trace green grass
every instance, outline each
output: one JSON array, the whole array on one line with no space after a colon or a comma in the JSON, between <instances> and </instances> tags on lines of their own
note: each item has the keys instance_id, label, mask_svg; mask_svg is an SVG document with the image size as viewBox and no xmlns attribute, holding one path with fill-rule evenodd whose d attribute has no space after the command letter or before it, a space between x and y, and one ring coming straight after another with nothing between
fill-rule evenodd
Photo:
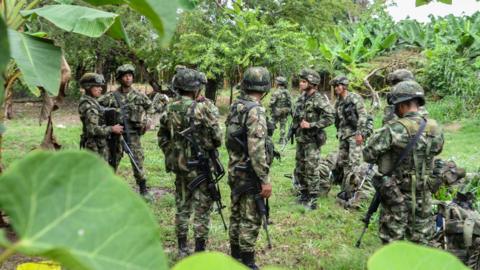
<instances>
[{"instance_id":1,"label":"green grass","mask_svg":"<svg viewBox=\"0 0 480 270\"><path fill-rule=\"evenodd\" d=\"M265 234L261 230L257 246L259 265L274 265L289 269L365 269L368 257L381 246L377 233L376 218L365 236L362 249L353 247L364 225L360 221L364 211L346 211L335 204L334 196L338 191L338 187L334 188L328 198L319 201L319 209L315 211L307 211L295 203L290 180L282 176L293 171L295 160L295 145L288 145L283 154L281 162L275 161L272 167L270 176L273 184L273 193L270 203L272 224L269 229L273 244L273 250L267 249ZM145 150L145 169L150 186L159 187L171 191L150 205L160 225L166 251L172 263L175 262L176 242L174 231L174 175L165 173L163 155L156 144L156 131L150 131L141 139ZM465 120L455 125L449 125L446 129L446 142L442 157L454 159L469 170L477 170L480 157L480 145L477 141L480 130L479 120ZM7 130L4 137L3 163L7 167L40 144L46 126L40 126L32 114L20 114L19 118L6 122ZM73 107L70 111L57 113L55 124L63 124L63 128L55 128L55 134L64 149L77 149L81 127ZM217 213L213 213L208 249L229 253L228 234L224 231ZM327 129L328 141L321 151L324 156L338 147L334 127ZM128 160L125 156L120 166L119 173L134 188L134 180ZM220 182L224 203L230 206L229 191L225 178ZM220 151L223 164L226 164L228 157L224 147ZM228 206L224 213L228 223L229 211ZM274 141L278 141L277 132L274 137ZM190 247L194 243L190 240Z\"/></svg>"}]
</instances>

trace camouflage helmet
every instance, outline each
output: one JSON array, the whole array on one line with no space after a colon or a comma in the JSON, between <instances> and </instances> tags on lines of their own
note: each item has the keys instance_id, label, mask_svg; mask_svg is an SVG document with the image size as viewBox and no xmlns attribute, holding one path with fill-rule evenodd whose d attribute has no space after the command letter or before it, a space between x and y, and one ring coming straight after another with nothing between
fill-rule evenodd
<instances>
[{"instance_id":1,"label":"camouflage helmet","mask_svg":"<svg viewBox=\"0 0 480 270\"><path fill-rule=\"evenodd\" d=\"M208 81L206 76L205 73L201 72L197 72L198 74L198 78L202 85L203 83L204 85L207 84Z\"/></svg>"},{"instance_id":2,"label":"camouflage helmet","mask_svg":"<svg viewBox=\"0 0 480 270\"><path fill-rule=\"evenodd\" d=\"M332 86L336 86L340 84L345 85L343 86L347 86L349 85L349 81L347 77L343 75L338 75L340 76L337 76L333 79L331 80L329 84Z\"/></svg>"},{"instance_id":3,"label":"camouflage helmet","mask_svg":"<svg viewBox=\"0 0 480 270\"><path fill-rule=\"evenodd\" d=\"M198 91L201 87L202 83L202 79L200 73L197 71L192 69L186 68L181 68L183 69L178 69L173 79L173 88L185 91Z\"/></svg>"},{"instance_id":4,"label":"camouflage helmet","mask_svg":"<svg viewBox=\"0 0 480 270\"><path fill-rule=\"evenodd\" d=\"M398 69L392 72L387 75L387 83L392 86L395 85L400 82L405 81L413 81L415 80L414 76L412 72L406 69Z\"/></svg>"},{"instance_id":5,"label":"camouflage helmet","mask_svg":"<svg viewBox=\"0 0 480 270\"><path fill-rule=\"evenodd\" d=\"M94 86L104 86L105 84L105 80L103 75L95 73L89 73L86 73L80 78L79 83L81 87L85 89L89 89Z\"/></svg>"},{"instance_id":6,"label":"camouflage helmet","mask_svg":"<svg viewBox=\"0 0 480 270\"><path fill-rule=\"evenodd\" d=\"M305 68L300 71L299 76L300 78L309 82L310 84L317 85L320 83L320 77L319 73L312 69L306 68Z\"/></svg>"},{"instance_id":7,"label":"camouflage helmet","mask_svg":"<svg viewBox=\"0 0 480 270\"><path fill-rule=\"evenodd\" d=\"M129 73L133 75L134 77L135 73L135 69L133 65L129 64L124 64L117 68L116 72L116 76L117 80L118 80L124 76L124 75Z\"/></svg>"},{"instance_id":8,"label":"camouflage helmet","mask_svg":"<svg viewBox=\"0 0 480 270\"><path fill-rule=\"evenodd\" d=\"M392 90L387 97L387 101L389 105L396 105L403 102L415 99L419 100L419 106L425 106L425 100L424 91L422 87L418 83L414 81L402 81L395 85Z\"/></svg>"},{"instance_id":9,"label":"camouflage helmet","mask_svg":"<svg viewBox=\"0 0 480 270\"><path fill-rule=\"evenodd\" d=\"M281 85L286 86L287 84L287 80L286 78L282 76L279 76L275 78L275 82L279 85Z\"/></svg>"},{"instance_id":10,"label":"camouflage helmet","mask_svg":"<svg viewBox=\"0 0 480 270\"><path fill-rule=\"evenodd\" d=\"M242 90L248 90L262 92L266 92L270 90L271 84L270 72L264 67L249 67L245 72L242 79L241 86Z\"/></svg>"}]
</instances>

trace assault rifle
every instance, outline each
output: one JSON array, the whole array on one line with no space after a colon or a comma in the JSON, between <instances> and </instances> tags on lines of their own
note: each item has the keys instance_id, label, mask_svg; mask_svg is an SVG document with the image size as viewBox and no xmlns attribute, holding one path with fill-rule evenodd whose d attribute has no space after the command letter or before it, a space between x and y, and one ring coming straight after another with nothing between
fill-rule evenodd
<instances>
[{"instance_id":1,"label":"assault rifle","mask_svg":"<svg viewBox=\"0 0 480 270\"><path fill-rule=\"evenodd\" d=\"M208 151L208 156L206 156L193 137L193 129L190 127L178 133L191 143L192 149L196 156L196 159L187 161L187 166L190 168L195 170L198 174L196 178L188 184L187 188L192 192L204 183L206 183L208 192L211 198L217 206L217 211L221 218L225 231L227 230L227 226L222 211L225 207L222 203L220 190L218 183L225 174L224 168L219 159L219 155L217 149ZM213 166L213 172L211 171Z\"/></svg>"},{"instance_id":2,"label":"assault rifle","mask_svg":"<svg viewBox=\"0 0 480 270\"><path fill-rule=\"evenodd\" d=\"M371 218L373 214L377 211L381 201L380 196L380 194L377 190L371 202L367 212L365 216L362 220L364 224L365 225L359 238L355 245L358 249L360 247L362 239L370 223Z\"/></svg>"}]
</instances>

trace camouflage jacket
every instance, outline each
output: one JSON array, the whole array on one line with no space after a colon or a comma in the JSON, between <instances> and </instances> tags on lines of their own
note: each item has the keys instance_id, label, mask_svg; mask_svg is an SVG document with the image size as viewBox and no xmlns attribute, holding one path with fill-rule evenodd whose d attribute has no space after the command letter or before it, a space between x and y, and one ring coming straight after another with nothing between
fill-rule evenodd
<instances>
[{"instance_id":1,"label":"camouflage jacket","mask_svg":"<svg viewBox=\"0 0 480 270\"><path fill-rule=\"evenodd\" d=\"M366 132L367 113L364 104L363 98L359 95L353 92L349 92L345 98L339 97L338 98L335 104L335 125L337 129L337 137L342 140L352 136L356 134L357 132L365 136Z\"/></svg>"},{"instance_id":2,"label":"camouflage jacket","mask_svg":"<svg viewBox=\"0 0 480 270\"><path fill-rule=\"evenodd\" d=\"M125 111L128 118L127 121L130 129L130 132L134 132L142 134L145 130L147 125L148 119L148 114L153 113L152 103L148 97L144 94L132 88L128 93L123 93L120 88L115 91L108 93L99 98L99 102L102 106L112 108L116 108L121 116L121 111L120 109L121 105L117 103L115 95L117 95L125 107ZM123 119L119 119L121 124L123 121Z\"/></svg>"},{"instance_id":3,"label":"camouflage jacket","mask_svg":"<svg viewBox=\"0 0 480 270\"><path fill-rule=\"evenodd\" d=\"M417 112L410 112L403 117L391 121L377 131L368 141L363 150L364 160L369 163L374 163L378 164L380 173L385 174L391 171L401 189L408 190L410 183L401 182L405 179L411 179L413 175L418 179L417 184L421 185L421 179L430 178L433 172L434 162L434 157L442 152L444 141L443 132L434 119L427 119L426 127L410 154L406 156L402 162L394 168L393 167L412 137L414 137L418 130L423 117ZM429 186L432 179L428 179ZM422 189L427 187L423 186Z\"/></svg>"},{"instance_id":4,"label":"camouflage jacket","mask_svg":"<svg viewBox=\"0 0 480 270\"><path fill-rule=\"evenodd\" d=\"M88 95L83 95L80 99L78 110L82 124L82 132L80 144L81 146L96 152L105 157L107 156L106 147L107 143L106 141L107 137L111 134L111 127L105 125L104 116L104 108L98 103L97 99Z\"/></svg>"},{"instance_id":5,"label":"camouflage jacket","mask_svg":"<svg viewBox=\"0 0 480 270\"><path fill-rule=\"evenodd\" d=\"M153 109L155 113L162 113L165 109L169 101L169 99L167 95L160 93L156 93L152 101L152 103Z\"/></svg>"},{"instance_id":6,"label":"camouflage jacket","mask_svg":"<svg viewBox=\"0 0 480 270\"><path fill-rule=\"evenodd\" d=\"M247 173L236 169L237 166L246 166L247 157L250 161L251 167L261 183L269 183L268 175L269 171L266 149L266 145L268 137L266 116L264 107L258 102L248 95L245 94L241 96L231 105L229 114L226 121L227 132L226 133L226 144L229 155L228 171L229 173L229 183L232 188L242 186L249 183L252 179ZM245 126L247 132L242 135L246 135L247 149L240 147L236 147L230 143L233 134L240 131ZM253 106L247 115L247 104L253 105Z\"/></svg>"},{"instance_id":7,"label":"camouflage jacket","mask_svg":"<svg viewBox=\"0 0 480 270\"><path fill-rule=\"evenodd\" d=\"M206 155L206 151L215 149L221 145L221 130L219 126L219 118L218 109L214 106L212 102L206 99L199 101L195 101L188 97L181 96L176 99L167 105L166 109L160 119L160 125L158 133L158 144L164 153L167 171L172 171L176 173L186 173L190 176L194 177L197 173L187 166L187 162L195 158L197 153L193 153L192 145L180 132L187 130L193 126L193 130L190 135L200 149Z\"/></svg>"},{"instance_id":8,"label":"camouflage jacket","mask_svg":"<svg viewBox=\"0 0 480 270\"><path fill-rule=\"evenodd\" d=\"M292 111L292 102L290 93L288 89L282 87L273 92L271 96L269 107L271 111L273 117L277 117L286 116Z\"/></svg>"},{"instance_id":9,"label":"camouflage jacket","mask_svg":"<svg viewBox=\"0 0 480 270\"><path fill-rule=\"evenodd\" d=\"M299 97L296 103L294 116L292 122L293 120L294 125L298 125L303 119L310 123L310 129L302 129L298 127L295 134L297 143L307 143L314 142L320 131L332 124L334 120L334 111L326 96L318 91L317 91L310 96L303 94Z\"/></svg>"}]
</instances>

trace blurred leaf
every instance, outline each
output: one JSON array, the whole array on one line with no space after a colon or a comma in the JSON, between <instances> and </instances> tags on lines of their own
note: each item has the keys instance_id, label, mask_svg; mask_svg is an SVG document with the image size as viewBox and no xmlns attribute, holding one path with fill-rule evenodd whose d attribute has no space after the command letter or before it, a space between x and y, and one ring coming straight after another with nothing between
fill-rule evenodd
<instances>
[{"instance_id":1,"label":"blurred leaf","mask_svg":"<svg viewBox=\"0 0 480 270\"><path fill-rule=\"evenodd\" d=\"M11 45L10 48L10 52L12 57L21 71L25 82L32 87L43 87L52 95L57 95L59 90L60 82L61 54L62 56L61 48L55 46L51 40L36 37L26 34L17 32L9 29L8 32L8 37Z\"/></svg>"},{"instance_id":2,"label":"blurred leaf","mask_svg":"<svg viewBox=\"0 0 480 270\"><path fill-rule=\"evenodd\" d=\"M248 268L231 257L223 253L217 252L205 252L201 253L195 254L184 259L177 263L171 270L189 270L193 269L198 270L209 270L213 269L218 270L247 270Z\"/></svg>"},{"instance_id":3,"label":"blurred leaf","mask_svg":"<svg viewBox=\"0 0 480 270\"><path fill-rule=\"evenodd\" d=\"M9 167L0 179L0 208L9 216L11 224L19 240L11 247L30 256L43 256L59 262L66 268L96 270L104 269L127 270L158 270L167 269L167 262L163 253L158 225L155 219L145 203L125 182L117 176L104 160L93 154L85 151L46 152L36 151Z\"/></svg>"},{"instance_id":4,"label":"blurred leaf","mask_svg":"<svg viewBox=\"0 0 480 270\"><path fill-rule=\"evenodd\" d=\"M39 16L49 21L58 27L68 32L72 32L90 37L98 38L106 33L116 39L122 39L129 45L129 41L118 14L103 11L86 7L70 5L48 5L37 9L23 11L21 12L22 16L27 17L33 16L33 18Z\"/></svg>"},{"instance_id":5,"label":"blurred leaf","mask_svg":"<svg viewBox=\"0 0 480 270\"><path fill-rule=\"evenodd\" d=\"M394 242L376 251L368 260L368 270L383 270L387 269L392 270L423 270L427 269L444 270L465 270L469 269L453 255L442 250L422 246L407 242Z\"/></svg>"}]
</instances>

